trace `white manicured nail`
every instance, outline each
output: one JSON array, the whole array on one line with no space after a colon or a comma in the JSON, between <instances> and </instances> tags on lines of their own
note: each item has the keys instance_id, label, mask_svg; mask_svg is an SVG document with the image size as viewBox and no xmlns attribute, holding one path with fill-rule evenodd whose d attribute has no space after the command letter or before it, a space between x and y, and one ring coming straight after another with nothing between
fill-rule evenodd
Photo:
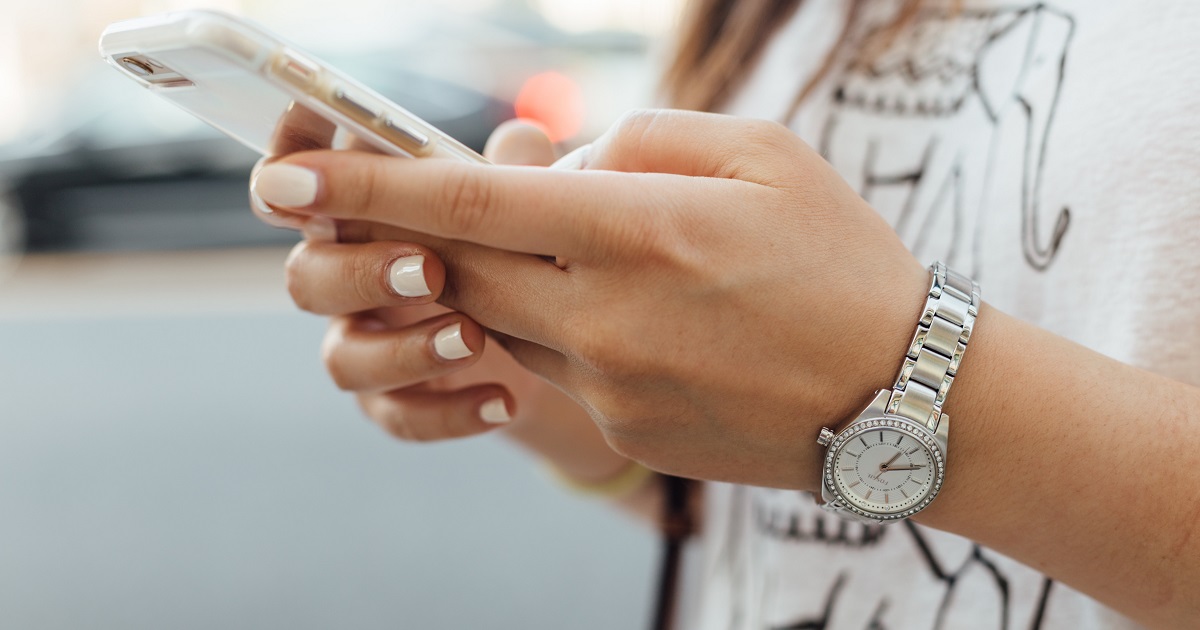
<instances>
[{"instance_id":1,"label":"white manicured nail","mask_svg":"<svg viewBox=\"0 0 1200 630\"><path fill-rule=\"evenodd\" d=\"M260 170L252 184L252 191L268 204L284 207L299 208L312 204L316 198L318 186L318 177L315 172L298 166L277 163L266 165Z\"/></svg>"},{"instance_id":2,"label":"white manicured nail","mask_svg":"<svg viewBox=\"0 0 1200 630\"><path fill-rule=\"evenodd\" d=\"M252 193L249 195L252 206L263 216L260 217L265 223L274 227L296 230L302 230L305 222L305 218L292 212L278 211L269 206L256 194Z\"/></svg>"},{"instance_id":3,"label":"white manicured nail","mask_svg":"<svg viewBox=\"0 0 1200 630\"><path fill-rule=\"evenodd\" d=\"M311 242L338 242L338 232L336 224L334 220L327 217L317 216L307 220L303 226L302 231L306 239Z\"/></svg>"},{"instance_id":4,"label":"white manicured nail","mask_svg":"<svg viewBox=\"0 0 1200 630\"><path fill-rule=\"evenodd\" d=\"M456 360L470 356L474 353L466 346L461 333L461 323L455 323L440 330L435 334L434 345L436 353L443 358L449 360Z\"/></svg>"},{"instance_id":5,"label":"white manicured nail","mask_svg":"<svg viewBox=\"0 0 1200 630\"><path fill-rule=\"evenodd\" d=\"M511 421L511 417L508 412L504 398L495 398L485 402L480 408L479 415L483 421L492 424L504 424Z\"/></svg>"},{"instance_id":6,"label":"white manicured nail","mask_svg":"<svg viewBox=\"0 0 1200 630\"><path fill-rule=\"evenodd\" d=\"M425 279L423 266L425 259L423 255L413 255L396 259L389 268L389 279L391 286L396 293L404 297L418 297L427 296L431 294Z\"/></svg>"},{"instance_id":7,"label":"white manicured nail","mask_svg":"<svg viewBox=\"0 0 1200 630\"><path fill-rule=\"evenodd\" d=\"M254 190L252 186L250 197L251 202L255 208L261 213L265 215L275 215L275 210L266 204Z\"/></svg>"},{"instance_id":8,"label":"white manicured nail","mask_svg":"<svg viewBox=\"0 0 1200 630\"><path fill-rule=\"evenodd\" d=\"M570 152L552 164L550 168L566 170L582 170L586 165L591 148L591 144L585 144Z\"/></svg>"}]
</instances>

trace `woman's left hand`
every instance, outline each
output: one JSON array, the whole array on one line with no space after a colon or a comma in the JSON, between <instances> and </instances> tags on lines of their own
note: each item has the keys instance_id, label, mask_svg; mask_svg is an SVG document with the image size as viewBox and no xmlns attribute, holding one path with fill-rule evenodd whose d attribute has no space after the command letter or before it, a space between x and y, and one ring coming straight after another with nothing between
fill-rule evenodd
<instances>
[{"instance_id":1,"label":"woman's left hand","mask_svg":"<svg viewBox=\"0 0 1200 630\"><path fill-rule=\"evenodd\" d=\"M761 121L677 111L648 111L629 114L588 149L574 154L575 168L480 166L441 160L407 160L360 153L325 151L292 154L262 169L254 183L257 194L276 207L338 219L346 241L370 238L375 223L393 240L399 227L407 240L428 246L446 261L446 286L440 301L494 331L520 363L561 387L587 408L615 449L653 468L678 475L784 488L817 489L820 454L814 442L820 426L832 426L865 406L874 391L891 385L925 300L929 276L886 223L813 151L783 126ZM337 281L362 272L361 257L300 266L309 276L294 277L292 289L313 302L332 301L361 283Z\"/></svg>"}]
</instances>

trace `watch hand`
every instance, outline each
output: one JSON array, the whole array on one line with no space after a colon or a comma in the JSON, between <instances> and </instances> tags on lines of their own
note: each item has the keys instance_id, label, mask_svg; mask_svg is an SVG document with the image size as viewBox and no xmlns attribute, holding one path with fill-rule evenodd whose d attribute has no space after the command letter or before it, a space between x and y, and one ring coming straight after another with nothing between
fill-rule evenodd
<instances>
[{"instance_id":1,"label":"watch hand","mask_svg":"<svg viewBox=\"0 0 1200 630\"><path fill-rule=\"evenodd\" d=\"M881 464L881 471L886 469L902 454L899 450L895 455L885 463Z\"/></svg>"},{"instance_id":2,"label":"watch hand","mask_svg":"<svg viewBox=\"0 0 1200 630\"><path fill-rule=\"evenodd\" d=\"M880 472L896 471L901 470L915 470L920 469L926 467L923 465L916 465L918 466L900 467L892 468L888 468Z\"/></svg>"}]
</instances>

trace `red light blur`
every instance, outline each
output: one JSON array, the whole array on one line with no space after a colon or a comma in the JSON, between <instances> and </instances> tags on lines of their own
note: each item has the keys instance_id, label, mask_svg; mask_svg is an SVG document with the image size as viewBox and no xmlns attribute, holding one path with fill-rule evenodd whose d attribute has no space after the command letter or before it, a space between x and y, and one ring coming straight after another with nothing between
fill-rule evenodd
<instances>
[{"instance_id":1,"label":"red light blur","mask_svg":"<svg viewBox=\"0 0 1200 630\"><path fill-rule=\"evenodd\" d=\"M557 142L569 139L578 134L582 126L585 111L581 88L570 78L557 72L549 71L534 75L524 82L514 102L514 109L517 117L534 120L544 126L551 140Z\"/></svg>"}]
</instances>

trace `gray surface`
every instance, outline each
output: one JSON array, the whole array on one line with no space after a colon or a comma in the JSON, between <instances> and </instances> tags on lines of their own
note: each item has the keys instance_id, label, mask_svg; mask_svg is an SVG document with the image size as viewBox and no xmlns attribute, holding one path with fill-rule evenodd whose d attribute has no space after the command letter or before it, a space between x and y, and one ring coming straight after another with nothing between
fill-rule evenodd
<instances>
[{"instance_id":1,"label":"gray surface","mask_svg":"<svg viewBox=\"0 0 1200 630\"><path fill-rule=\"evenodd\" d=\"M432 446L399 445L360 417L351 400L327 383L316 355L323 324L314 317L277 315L180 319L106 320L0 324L0 627L33 630L57 628L256 628L643 628L656 555L652 536L604 507L563 494L514 448L494 436Z\"/></svg>"}]
</instances>

